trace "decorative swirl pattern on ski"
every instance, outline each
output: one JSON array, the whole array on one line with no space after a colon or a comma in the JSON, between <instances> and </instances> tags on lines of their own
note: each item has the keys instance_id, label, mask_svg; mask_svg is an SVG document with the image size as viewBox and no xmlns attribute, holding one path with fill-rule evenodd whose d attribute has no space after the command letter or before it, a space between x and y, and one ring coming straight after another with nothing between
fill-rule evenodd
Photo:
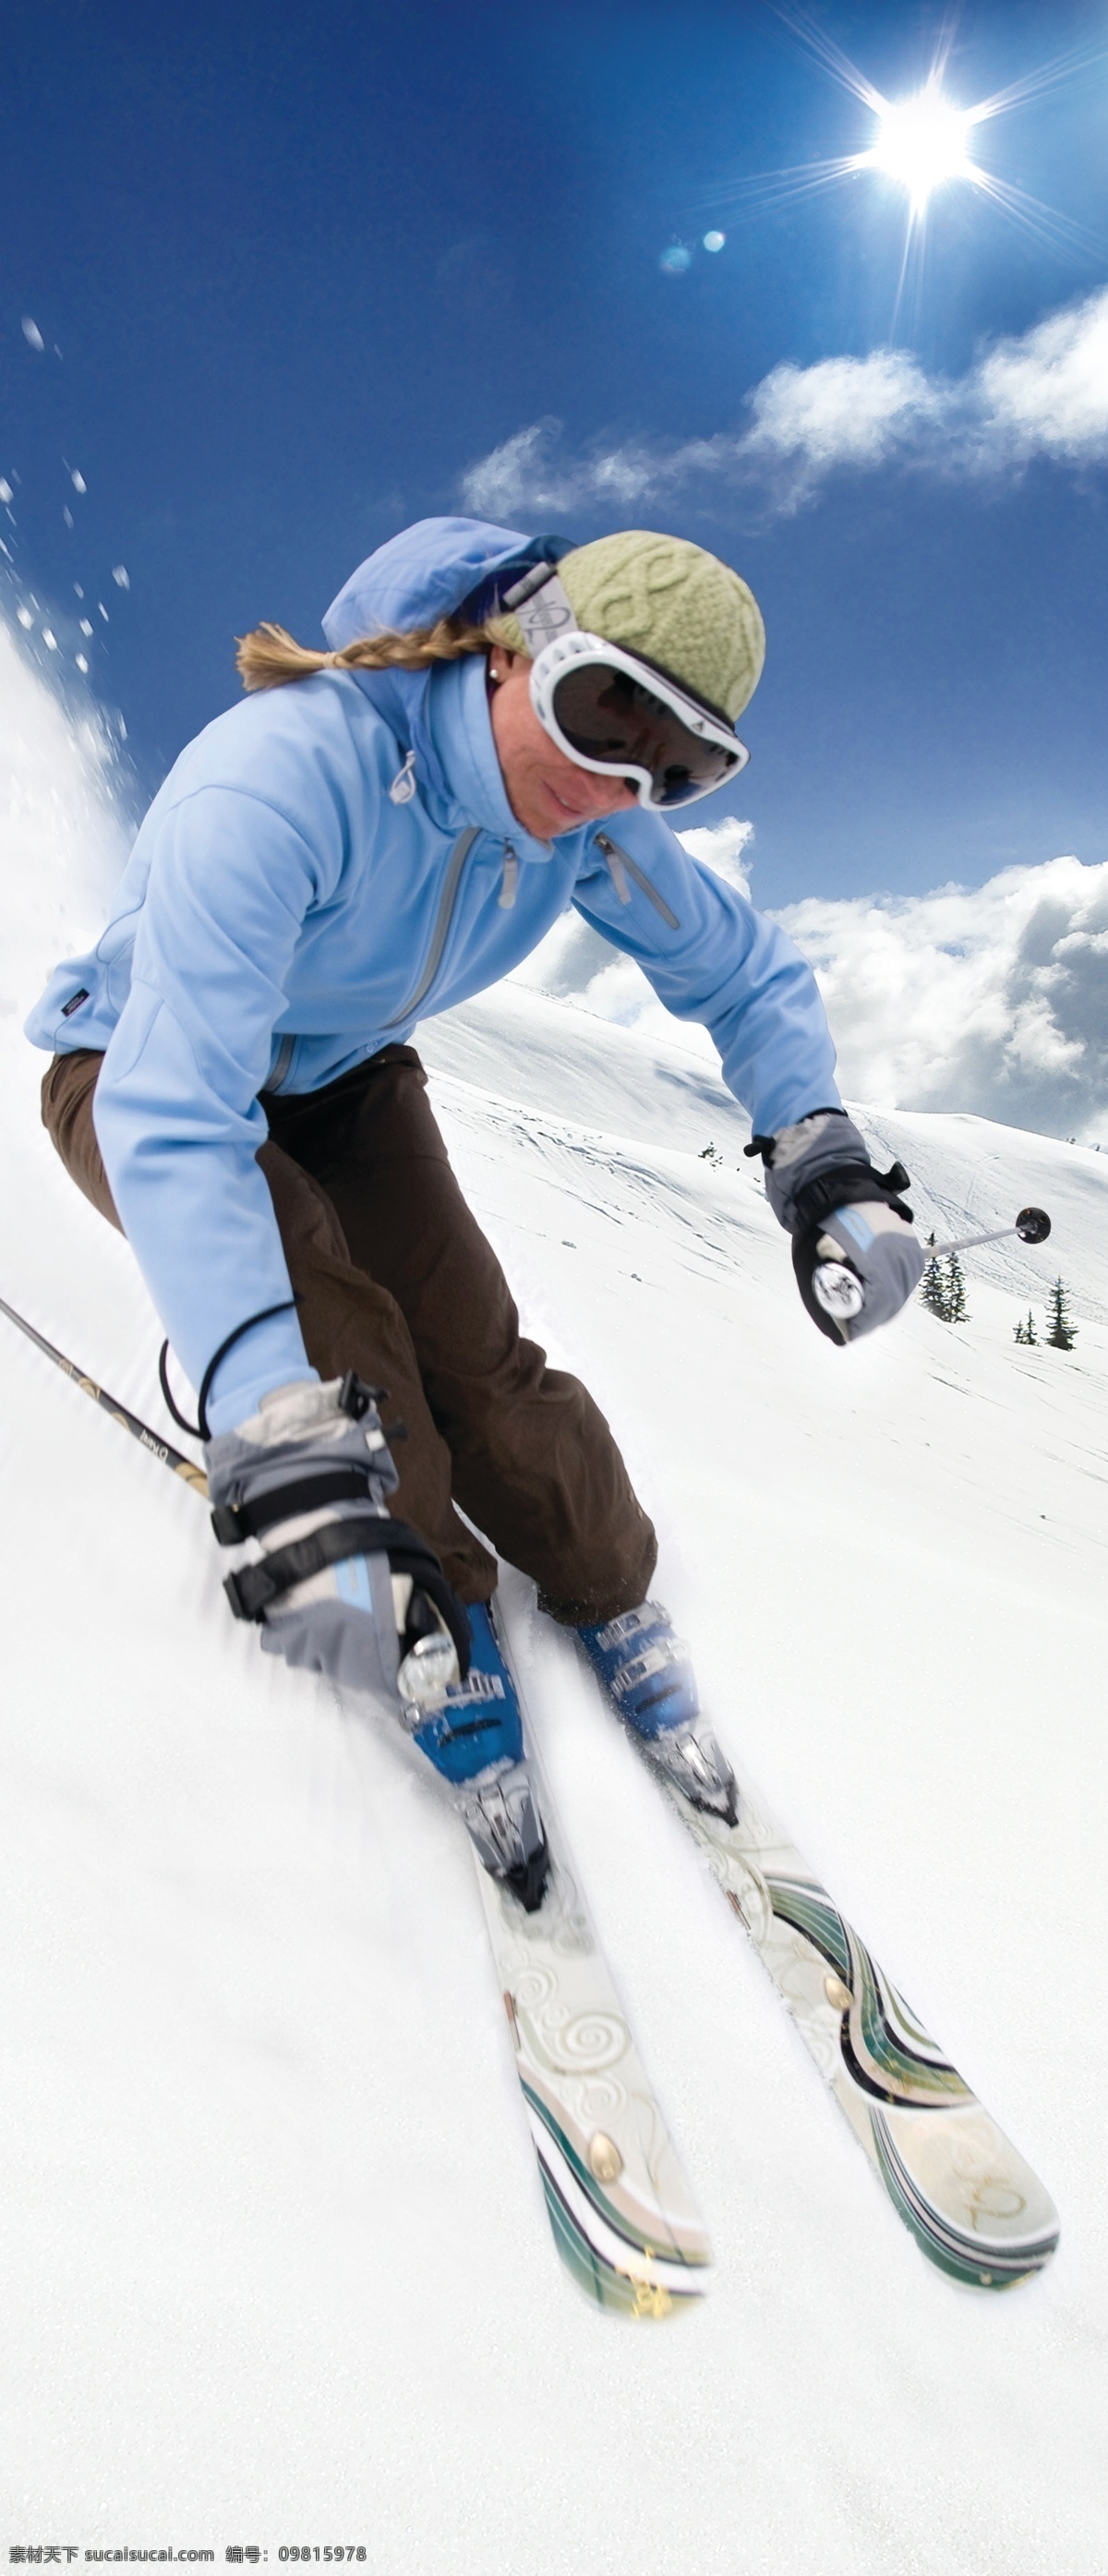
<instances>
[{"instance_id":1,"label":"decorative swirl pattern on ski","mask_svg":"<svg viewBox=\"0 0 1108 2576\"><path fill-rule=\"evenodd\" d=\"M710 1862L733 1911L741 1918L814 2058L875 2167L896 2210L930 2260L953 2278L981 2287L1001 2288L1032 2274L1049 2260L1058 2240L1058 2217L1043 2186L927 2032L787 1839L743 1789L735 1826L694 1808L668 1783L671 1801Z\"/></svg>"},{"instance_id":2,"label":"decorative swirl pattern on ski","mask_svg":"<svg viewBox=\"0 0 1108 2576\"><path fill-rule=\"evenodd\" d=\"M709 2281L710 2255L703 2226L565 1855L560 1830L533 1752L529 1754L554 1860L543 1904L531 1915L474 1860L555 2242L572 2277L599 2305L638 2320L657 2320L674 2314L702 2295Z\"/></svg>"}]
</instances>

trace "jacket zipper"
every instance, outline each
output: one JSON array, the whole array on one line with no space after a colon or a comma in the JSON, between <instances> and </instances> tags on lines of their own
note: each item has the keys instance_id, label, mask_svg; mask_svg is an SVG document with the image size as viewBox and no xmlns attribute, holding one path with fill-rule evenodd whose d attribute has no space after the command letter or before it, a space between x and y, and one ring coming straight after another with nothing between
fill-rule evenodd
<instances>
[{"instance_id":1,"label":"jacket zipper","mask_svg":"<svg viewBox=\"0 0 1108 2576\"><path fill-rule=\"evenodd\" d=\"M442 959L456 906L460 880L465 861L473 844L479 836L479 827L467 827L460 835L452 850L441 895L431 943L422 977L400 1012L383 1025L387 1029L395 1028L409 1018L425 998L435 979Z\"/></svg>"},{"instance_id":2,"label":"jacket zipper","mask_svg":"<svg viewBox=\"0 0 1108 2576\"><path fill-rule=\"evenodd\" d=\"M623 905L631 901L626 879L628 875L652 904L668 927L676 932L680 927L679 919L654 884L630 854L606 834L597 833L596 844L606 861L618 899Z\"/></svg>"},{"instance_id":3,"label":"jacket zipper","mask_svg":"<svg viewBox=\"0 0 1108 2576\"><path fill-rule=\"evenodd\" d=\"M422 1004L438 973L456 909L460 881L466 858L479 834L479 827L467 827L459 836L451 852L427 959L421 979L399 1013L383 1025L387 1030L401 1025ZM628 874L673 931L680 928L679 918L632 856L606 834L597 834L596 844L606 861L620 903L631 901L626 881ZM289 1070L295 1048L295 1037L287 1035L281 1041L273 1071L265 1087L272 1092L279 1089ZM502 908L513 904L519 863L512 845L506 842L504 879L500 899Z\"/></svg>"},{"instance_id":4,"label":"jacket zipper","mask_svg":"<svg viewBox=\"0 0 1108 2576\"><path fill-rule=\"evenodd\" d=\"M296 1039L294 1035L286 1034L279 1043L278 1050L271 1074L263 1088L271 1093L280 1089L290 1069L295 1049Z\"/></svg>"}]
</instances>

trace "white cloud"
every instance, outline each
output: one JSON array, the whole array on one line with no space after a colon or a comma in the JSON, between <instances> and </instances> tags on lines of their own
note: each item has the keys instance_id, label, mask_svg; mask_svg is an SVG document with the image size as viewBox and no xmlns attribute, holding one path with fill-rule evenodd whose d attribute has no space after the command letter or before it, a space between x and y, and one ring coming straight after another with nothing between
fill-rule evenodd
<instances>
[{"instance_id":1,"label":"white cloud","mask_svg":"<svg viewBox=\"0 0 1108 2576\"><path fill-rule=\"evenodd\" d=\"M949 886L920 897L802 902L779 916L817 972L839 1054L839 1081L846 1097L880 1107L972 1113L1050 1134L1108 1141L1108 865L1085 866L1074 857L1060 857L1038 866L1010 868L977 890ZM569 915L520 972L519 978L621 1024L672 1027L639 970ZM681 835L696 856L741 883L738 861L750 826L726 824Z\"/></svg>"},{"instance_id":2,"label":"white cloud","mask_svg":"<svg viewBox=\"0 0 1108 2576\"><path fill-rule=\"evenodd\" d=\"M880 348L864 359L835 356L803 369L787 361L771 371L747 397L748 427L686 442L600 445L575 458L561 448L561 424L548 418L516 433L463 476L464 503L475 511L512 518L543 510L568 511L585 505L626 507L663 498L675 488L721 480L785 514L812 497L833 471L865 471L896 461L941 474L1012 474L1039 458L1075 464L1108 463L1108 288L983 351L962 378L929 377L907 352Z\"/></svg>"},{"instance_id":3,"label":"white cloud","mask_svg":"<svg viewBox=\"0 0 1108 2576\"><path fill-rule=\"evenodd\" d=\"M750 894L749 870L743 858L754 836L754 826L748 819L728 818L718 824L689 829L679 835L683 845L695 859L709 866L746 896Z\"/></svg>"},{"instance_id":4,"label":"white cloud","mask_svg":"<svg viewBox=\"0 0 1108 2576\"><path fill-rule=\"evenodd\" d=\"M678 458L689 458L696 450L685 446L669 462L647 444L591 453L587 465L558 461L562 423L548 416L512 436L466 473L463 479L464 506L478 515L511 519L521 513L571 511L584 497L586 482L589 496L606 506L630 506L659 488L660 480L674 479Z\"/></svg>"},{"instance_id":5,"label":"white cloud","mask_svg":"<svg viewBox=\"0 0 1108 2576\"><path fill-rule=\"evenodd\" d=\"M1022 461L1036 454L1076 459L1103 460L1108 452L1108 294L1108 290L1080 305L1050 316L1021 339L1006 339L981 361L978 370L979 401L992 445Z\"/></svg>"},{"instance_id":6,"label":"white cloud","mask_svg":"<svg viewBox=\"0 0 1108 2576\"><path fill-rule=\"evenodd\" d=\"M879 350L867 359L833 358L804 369L785 363L774 369L749 398L754 425L737 447L744 459L800 460L805 479L815 482L835 467L878 465L941 413L942 400L913 359L899 351Z\"/></svg>"},{"instance_id":7,"label":"white cloud","mask_svg":"<svg viewBox=\"0 0 1108 2576\"><path fill-rule=\"evenodd\" d=\"M892 901L803 902L781 916L818 973L839 1051L841 1081L847 1092L888 1106L969 1111L1055 1134L1102 1133L1108 1113L1108 865L1084 866L1074 857L1060 857L1039 866L1008 869L975 891L950 886L925 896Z\"/></svg>"}]
</instances>

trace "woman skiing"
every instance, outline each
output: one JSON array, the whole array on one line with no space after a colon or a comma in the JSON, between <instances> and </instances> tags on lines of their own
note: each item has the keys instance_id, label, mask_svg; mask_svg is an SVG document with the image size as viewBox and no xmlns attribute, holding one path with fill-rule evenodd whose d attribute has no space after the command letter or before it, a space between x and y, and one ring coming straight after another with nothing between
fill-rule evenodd
<instances>
[{"instance_id":1,"label":"woman skiing","mask_svg":"<svg viewBox=\"0 0 1108 2576\"><path fill-rule=\"evenodd\" d=\"M688 1658L649 1592L656 1543L606 1424L586 1390L522 1337L507 1282L456 1187L409 1038L418 1020L491 985L531 951L568 903L641 965L668 1008L711 1029L729 1087L749 1111L808 1311L836 1341L873 1327L901 1306L924 1266L892 1173L881 1179L837 1098L833 1050L813 975L785 936L679 844L667 819L737 774L747 756L733 731L763 665L763 625L751 592L725 564L685 540L633 530L578 547L462 519L434 519L403 532L361 565L323 620L329 651L307 652L272 625L245 638L238 659L249 696L185 748L148 811L96 949L57 968L27 1028L55 1057L43 1084L43 1119L73 1179L130 1241L174 1349L196 1387L217 1538L255 1549L226 1585L234 1610L259 1622L263 1648L392 1705L451 1789L487 1865L536 1906L547 1870L544 1837L523 1755L519 1710L490 1612L498 1552L534 1579L543 1610L576 1631L618 1714L691 1797L727 1812L734 1783L699 1707ZM849 1291L836 1319L821 1287L830 1261Z\"/></svg>"}]
</instances>

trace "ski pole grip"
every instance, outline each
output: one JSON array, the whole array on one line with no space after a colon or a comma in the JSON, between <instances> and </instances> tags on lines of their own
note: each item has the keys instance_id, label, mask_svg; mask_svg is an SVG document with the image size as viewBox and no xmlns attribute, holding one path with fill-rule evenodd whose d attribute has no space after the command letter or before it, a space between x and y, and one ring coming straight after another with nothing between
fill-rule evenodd
<instances>
[{"instance_id":1,"label":"ski pole grip","mask_svg":"<svg viewBox=\"0 0 1108 2576\"><path fill-rule=\"evenodd\" d=\"M865 1305L864 1284L846 1263L827 1259L818 1263L813 1270L813 1290L822 1308L837 1323L846 1323L856 1318Z\"/></svg>"}]
</instances>

